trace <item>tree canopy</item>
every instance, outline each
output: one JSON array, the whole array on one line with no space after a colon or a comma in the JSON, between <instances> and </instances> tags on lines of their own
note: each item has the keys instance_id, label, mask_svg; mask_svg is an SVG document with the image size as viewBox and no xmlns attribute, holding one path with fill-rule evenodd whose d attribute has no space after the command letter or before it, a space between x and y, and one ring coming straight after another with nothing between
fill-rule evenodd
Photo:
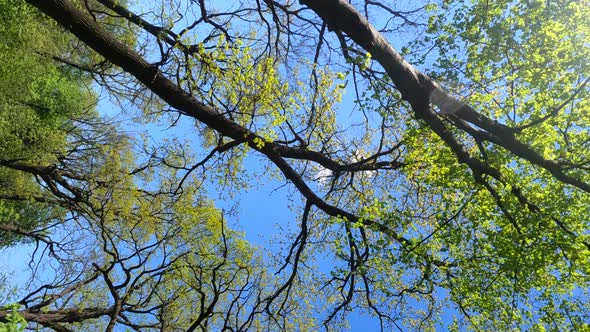
<instances>
[{"instance_id":1,"label":"tree canopy","mask_svg":"<svg viewBox=\"0 0 590 332\"><path fill-rule=\"evenodd\" d=\"M51 262L32 278L29 288L4 299L0 323L14 328L41 327L58 331L127 328L133 330L343 330L352 314L375 320L383 330L584 330L590 328L590 87L590 5L585 1L413 1L273 0L233 2L211 1L22 0L0 0L1 30L0 107L0 245L12 246L28 240L48 249L32 258L32 263ZM296 217L279 221L285 227L264 250L247 242L227 221L232 213L215 208L203 190L211 187L225 199L265 181L288 187L284 208L294 208ZM139 125L182 128L186 141L137 135L96 112L97 91L103 91L122 108L125 119Z\"/></svg>"}]
</instances>

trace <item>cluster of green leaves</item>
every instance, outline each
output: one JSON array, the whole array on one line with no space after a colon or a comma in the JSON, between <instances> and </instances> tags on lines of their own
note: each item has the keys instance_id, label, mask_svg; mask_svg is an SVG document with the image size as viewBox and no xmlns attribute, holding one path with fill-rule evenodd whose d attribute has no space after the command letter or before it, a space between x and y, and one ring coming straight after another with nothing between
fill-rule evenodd
<instances>
[{"instance_id":1,"label":"cluster of green leaves","mask_svg":"<svg viewBox=\"0 0 590 332\"><path fill-rule=\"evenodd\" d=\"M67 133L71 128L71 120L82 116L94 102L92 94L84 88L87 82L84 77L76 76L46 58L45 54L54 54L57 48L66 46L66 40L63 33L31 8L19 1L3 0L0 4L0 18L3 23L0 27L0 60L3 64L0 70L0 155L3 164L22 164L38 166L49 165L56 162L58 157L65 154L67 143ZM44 223L60 218L63 212L26 198L40 193L39 186L31 175L6 167L0 167L0 195L16 199L12 200L0 199L0 222L12 222L28 230L32 229ZM3 234L0 246L11 245L18 238L9 234Z\"/></svg>"},{"instance_id":2,"label":"cluster of green leaves","mask_svg":"<svg viewBox=\"0 0 590 332\"><path fill-rule=\"evenodd\" d=\"M261 290L256 282L269 279L261 276L253 249L238 232L228 229L219 211L200 196L198 183L187 181L181 193L173 193L180 179L173 169L168 172L149 167L139 174L133 175L137 167L130 138L114 133L118 128L101 122L94 109L96 101L87 74L52 61L50 55L63 55L67 60L91 63L97 59L84 58L84 54L68 56L64 53L73 41L54 24L21 1L1 0L0 8L0 145L0 222L16 225L23 231L36 231L48 223L61 223L65 233L76 230L78 246L65 253L65 261L60 261L59 279L69 279L73 283L91 276L97 268L104 268L106 275L75 290L68 301L57 301L43 310L60 310L66 305L81 311L86 308L110 304L109 291L105 281L124 284L129 278L125 259L139 259L141 269L132 275L136 283L120 290L128 292L128 301L159 309L141 317L147 322L159 314L165 329L186 329L198 315L204 315L209 325L214 325L230 314L223 311L206 315L197 303L223 303L227 306L239 296L238 291ZM85 191L84 201L69 204L72 211L42 200L58 202L31 174L14 165L63 168L75 173L79 180L71 184ZM20 331L27 325L17 313L10 313L0 325L2 331ZM16 246L20 241L32 239L17 232L1 231L0 246ZM82 329L104 327L101 319L71 325ZM236 318L253 306L245 300L236 305ZM58 242L63 235L49 229L43 233ZM264 70L260 69L257 75L258 82L265 81ZM144 273L151 268L155 271L153 275ZM267 60L264 68L273 68ZM79 249L89 246L97 250Z\"/></svg>"},{"instance_id":3,"label":"cluster of green leaves","mask_svg":"<svg viewBox=\"0 0 590 332\"><path fill-rule=\"evenodd\" d=\"M0 310L8 310L12 312L8 315L5 323L0 322L0 332L21 332L25 330L26 326L26 322L22 316L17 312L18 308L18 305L10 305L12 306L0 307Z\"/></svg>"},{"instance_id":4,"label":"cluster of green leaves","mask_svg":"<svg viewBox=\"0 0 590 332\"><path fill-rule=\"evenodd\" d=\"M457 154L422 119L417 119L387 78L373 68L371 55L344 45L351 41L343 34L329 54L349 54L345 60L326 55L327 68L306 64L299 52L288 51L280 60L269 55L270 43L261 49L254 47L269 35L242 34L248 42L212 38L218 30L203 39L199 24L177 30L175 24L187 21L176 6L168 16L165 5L156 19L165 25L152 35L158 46L136 45L132 37L142 27L126 29L127 17L111 18L101 10L92 12L125 44L145 54L162 56L157 68L187 92L228 119L258 135L251 146L239 145L225 150L226 138L210 128L198 128L206 148L223 153L211 171L225 186L229 178L240 182L229 190L242 189L250 183L241 164L250 148L261 150L268 142L318 151L335 163L370 166L390 157L402 163L387 163L379 170L328 171L309 161L283 159L302 177L289 180L310 183L322 175L313 190L323 194L319 199L360 217L355 223L343 217L331 218L312 212L305 233L308 241L292 283L282 288L281 278L270 276L261 266L266 264L238 234L224 228L223 218L199 193L200 182L190 179L178 185L185 172L207 176L190 167L192 153L169 145L166 156L151 155L147 167L139 166L129 141L113 134L109 143L95 148L83 186L90 193L83 214L87 242L98 248L85 257L102 276L81 289L70 303L82 308L110 305L116 297L157 309L162 329L185 329L213 303L224 309L209 311L201 327L221 326L225 316L239 321L247 318L248 312L278 312L280 323L255 319L249 326L256 329L280 327L289 330L317 324L314 316L332 316L358 307L414 330L432 330L442 326L456 330L565 329L580 330L588 328L590 269L589 236L590 196L558 180L552 173L511 154L498 145L462 131L453 115L434 115L465 148L465 152L498 171L499 177L476 174L477 170L457 162ZM426 32L401 52L415 56L411 47L425 47L428 51L418 55L419 63L432 68L431 75L478 112L515 129L515 138L550 162L567 166L566 174L589 183L589 128L590 26L590 8L582 1L443 1L424 5ZM0 71L3 107L0 111L0 147L11 160L41 164L54 164L69 146L64 125L84 107L90 96L68 84L84 80L50 64L38 64L24 46L4 46L11 69ZM55 219L54 215L11 205L17 203L2 200L3 219L27 219L19 223L33 229L42 220ZM354 107L364 115L338 123L337 110L347 84L334 84L349 78L357 94ZM7 192L40 192L30 176L2 167L0 180L8 183ZM135 84L125 80L108 82L116 96L148 104L151 96L140 95ZM278 27L303 18L304 24L289 32L296 41L308 25L314 33L326 29L297 14L282 21L274 7L272 19ZM29 37L42 53L48 43L42 42L49 34L32 19L25 37L12 38L7 44ZM289 289L291 297L264 303L278 288ZM329 277L313 264L315 256L331 263ZM331 44L330 38L322 34L314 60L324 61L322 43ZM153 312L148 310L128 317L154 323ZM15 76L19 68L35 68L33 80ZM259 4L257 9L239 9L263 20L267 14ZM289 252L304 246L302 229ZM19 36L21 25L5 28L7 36ZM16 17L22 13L6 6L3 16ZM150 111L162 113L163 102L152 103ZM235 17L221 10L215 17ZM342 328L342 320L326 327ZM287 265L277 257L280 272ZM233 26L241 32L252 27ZM220 25L231 31L229 21ZM187 1L187 10L197 6Z\"/></svg>"},{"instance_id":5,"label":"cluster of green leaves","mask_svg":"<svg viewBox=\"0 0 590 332\"><path fill-rule=\"evenodd\" d=\"M181 71L183 74L177 83L196 97L237 123L247 128L259 136L253 142L255 148L260 149L268 142L286 139L285 134L295 128L305 127L305 138L311 148L318 148L330 140L337 130L336 113L337 105L341 102L345 86L334 82L344 78L344 74L336 74L325 68L319 68L307 62L292 69L278 59L263 54L255 45L239 39L228 41L222 35L215 40L210 40L205 43L199 40L199 35L187 35L175 48L182 49L179 45L196 45L195 57L185 58L182 54L176 59L179 63L173 63L171 71ZM246 144L227 153L223 165L224 172L216 174L220 183L226 183L231 179L240 187L250 186L246 173L242 167L242 163L250 148ZM200 131L202 135L202 146L208 148L217 146L223 139L210 128L203 127ZM312 69L316 76L313 84L304 80ZM245 40L256 40L261 38L252 31ZM370 55L358 61L369 62ZM153 106L147 109L153 113Z\"/></svg>"},{"instance_id":6,"label":"cluster of green leaves","mask_svg":"<svg viewBox=\"0 0 590 332\"><path fill-rule=\"evenodd\" d=\"M430 206L423 209L414 201L415 210L429 211L433 217L424 222L408 221L419 231L406 233L419 239L433 233L420 250L437 253L438 258L451 260L458 266L448 269L439 269L439 282L450 290L451 299L469 319L465 324L475 329L550 328L578 330L588 327L586 298L590 284L589 235L590 197L581 191L570 188L539 167L518 159L500 147L476 141L464 134L456 132L464 141L469 153L483 159L502 173L503 181L486 178L487 186L474 184L471 171L455 162L455 156L439 137L429 130L408 123L404 141L412 164L402 170ZM484 1L478 2L444 1L439 10L433 9L426 38L433 41L440 55L434 64L433 74L477 111L520 130L516 136L548 159L571 164L571 173L583 181L588 181L587 167L589 151L588 136L590 97L586 83L590 76L589 55L590 27L582 22L590 21L590 8L580 1ZM442 227L446 219L460 209L460 215ZM531 205L516 197L515 192L526 198Z\"/></svg>"},{"instance_id":7,"label":"cluster of green leaves","mask_svg":"<svg viewBox=\"0 0 590 332\"><path fill-rule=\"evenodd\" d=\"M355 226L342 218L331 218L316 225L313 252L326 252L337 261L332 276L339 281L350 277L350 243L365 243L367 235L373 255L354 271L357 275L370 276L373 299L390 312L408 312L406 321L413 329L432 328L446 323L430 318L431 312L442 314L448 302L462 319L455 327L478 329L543 328L553 326L576 329L588 326L583 316L588 312L583 303L588 287L588 219L590 203L588 195L564 184L547 171L515 157L499 146L486 142L478 142L460 130L451 129L468 151L502 173L502 181L485 177L487 186L477 181L468 166L457 163L457 156L431 129L412 117L388 79L379 80L367 73L371 63L370 54L349 59L348 64L366 75L365 85L360 84L356 104L365 114L360 140L349 127L343 139L336 115L342 85L333 86L333 81L347 78L342 74L330 74L328 69L310 91L303 82L287 85L276 59L254 56L259 51L222 41L210 51L203 46L195 62L184 63L187 74L182 84L191 92L230 118L260 134L267 140L277 139L281 129L288 133L287 121L307 135L310 146L346 162L355 162L378 147L402 144L404 164L397 179L389 173L365 172L339 178L330 173L321 189L330 190L326 200L355 212L361 219ZM424 8L430 17L426 34L417 40L423 46L433 42L437 53L432 64L425 55L423 60L447 89L484 115L518 129L517 138L549 160L572 163L570 174L583 181L588 180L588 111L590 99L586 83L589 73L588 25L580 24L590 19L589 7L583 3L570 1L443 1L439 5L429 4ZM362 220L380 220L410 242L403 246L386 234L360 232ZM309 108L319 92L327 102ZM207 145L217 144L220 139L211 133ZM260 148L266 143L260 140L254 143ZM236 170L231 176L244 174Z\"/></svg>"},{"instance_id":8,"label":"cluster of green leaves","mask_svg":"<svg viewBox=\"0 0 590 332\"><path fill-rule=\"evenodd\" d=\"M402 142L404 164L398 176L374 172L369 179L355 175L355 185L348 194L335 195L333 201L350 208L363 218L382 221L410 241L405 246L380 231L363 234L352 225L344 227L345 219L331 220L341 231L317 237L332 242L329 251L342 263L332 273L341 280L350 274L350 242L342 233L363 244L368 237L372 256L355 272L371 280L372 303L387 312L404 312L403 322L411 329L420 330L443 328L483 330L501 329L564 330L583 330L588 328L590 273L589 222L590 196L556 179L553 174L515 156L499 146L475 139L446 122L468 153L499 170L501 181L485 176L486 185L474 180L474 175L467 165L457 163L457 156L440 137L400 103L402 97L390 87L390 80L372 77L361 85L356 105L364 112L377 115L384 133L358 144L370 151L375 137L384 145ZM585 3L572 1L443 1L439 5L429 4L425 9L430 16L426 33L411 44L411 48L427 50L428 56L405 51L433 70L429 73L451 92L478 112L517 129L516 137L547 159L570 164L568 174L587 182L588 176L590 93L587 83L590 76L590 29L590 7ZM449 325L451 313L457 319ZM346 177L341 183L354 183Z\"/></svg>"}]
</instances>

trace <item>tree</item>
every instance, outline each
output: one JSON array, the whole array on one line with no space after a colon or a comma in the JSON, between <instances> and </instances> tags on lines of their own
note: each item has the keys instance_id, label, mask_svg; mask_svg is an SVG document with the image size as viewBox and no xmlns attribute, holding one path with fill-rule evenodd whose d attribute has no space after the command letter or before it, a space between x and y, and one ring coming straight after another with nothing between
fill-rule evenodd
<instances>
[{"instance_id":1,"label":"tree","mask_svg":"<svg viewBox=\"0 0 590 332\"><path fill-rule=\"evenodd\" d=\"M36 248L30 263L34 270L27 288L12 297L9 282L1 274L0 331L44 328L59 331L82 329L111 330L120 325L136 330L153 329L165 330L219 328L243 329L252 326L284 326L292 323L293 317L280 322L266 321L264 312L256 312L264 303L260 300L272 295L273 287L279 280L263 270L260 255L238 233L228 228L221 212L213 207L200 193L200 183L182 178L182 188L176 188L181 180L174 169L160 167L181 157L176 150L146 159L140 164L133 152L133 137L118 133L121 129L98 115L95 109L96 99L89 85L97 67L103 77L112 77L107 64L90 65L94 57L83 49L73 51L69 49L75 42L48 20L23 2L1 1L0 8L2 46L0 53L4 65L1 72L0 153L1 196L0 233L3 246L15 246L22 242L33 242ZM294 303L283 303L285 309L291 308Z\"/></svg>"},{"instance_id":2,"label":"tree","mask_svg":"<svg viewBox=\"0 0 590 332\"><path fill-rule=\"evenodd\" d=\"M19 239L13 236L16 232L3 232L7 228L18 226L24 232L59 218L62 213L50 208L40 198L37 202L28 199L40 193L33 178L15 169L26 164L52 162L54 155L63 150L67 118L79 116L87 99L84 91L74 87L77 81L70 80L55 66L45 64L38 61L39 55L29 51L32 44L41 52L49 46L43 45L38 37L49 30L34 20L34 15L41 16L24 4L10 4L4 0L1 4L2 25L1 32L2 40L0 56L3 64L0 74L1 127L0 132L2 163L0 174L1 191L2 198L0 212L2 223L2 239L0 245L8 245ZM30 34L23 34L21 29L34 32Z\"/></svg>"},{"instance_id":3,"label":"tree","mask_svg":"<svg viewBox=\"0 0 590 332\"><path fill-rule=\"evenodd\" d=\"M252 313L265 312L271 321L297 314L283 304L297 298L302 287L316 287L324 298L312 307L326 329L337 329L349 310L363 310L378 318L383 329L434 329L441 326L456 329L582 329L588 327L589 211L588 133L590 29L590 8L582 1L448 1L401 5L369 1L349 3L341 0L286 2L270 1L230 5L204 1L143 4L154 8L143 9L108 0L78 2L28 0L101 56L92 60L118 66L107 74L94 63L87 64L95 78L117 97L130 100L144 112L144 122L194 120L200 145L209 150L199 162L181 152L176 159L150 154L173 172L181 172L188 178L220 178L224 185L240 187L247 172L241 162L251 152L265 161L270 173L285 180L296 192L302 208L299 230L287 247L280 270L284 277L264 299L249 306ZM309 263L317 256L333 258L333 269L325 277ZM342 122L342 113L354 114Z\"/></svg>"}]
</instances>

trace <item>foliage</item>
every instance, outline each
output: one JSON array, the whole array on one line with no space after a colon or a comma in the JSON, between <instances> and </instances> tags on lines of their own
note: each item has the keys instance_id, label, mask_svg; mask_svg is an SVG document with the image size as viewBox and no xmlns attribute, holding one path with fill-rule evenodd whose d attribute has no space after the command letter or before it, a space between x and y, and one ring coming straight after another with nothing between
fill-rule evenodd
<instances>
[{"instance_id":1,"label":"foliage","mask_svg":"<svg viewBox=\"0 0 590 332\"><path fill-rule=\"evenodd\" d=\"M11 312L6 316L6 322L0 322L0 332L19 332L24 331L26 326L26 322L23 317L19 315L18 311L18 305L14 305L2 308L2 310L7 310Z\"/></svg>"},{"instance_id":2,"label":"foliage","mask_svg":"<svg viewBox=\"0 0 590 332\"><path fill-rule=\"evenodd\" d=\"M68 55L72 41L57 27L28 6L7 1L1 3L3 43L0 54L4 65L0 70L2 159L0 164L2 198L0 202L3 246L16 246L20 241L34 242L37 247L44 245L47 251L31 261L40 270L32 275L32 282L39 279L40 287L28 289L16 305L0 309L0 330L23 331L28 320L30 325L60 330L81 329L112 329L119 314L109 314L116 309L125 319L122 324L130 327L175 330L191 325L195 328L240 325L272 326L273 322L264 322L243 312L260 305L253 296L267 296L271 289L268 285L279 282L260 269L261 259L239 233L229 229L221 213L200 195L200 183L185 178L181 189L176 170L160 167L177 159L180 152L171 151L163 160L148 157L143 165L138 164L133 153L134 139L116 132L121 129L100 119L94 109L96 100L89 87L89 78L95 68L109 72L107 67L91 65L96 59L86 57L86 50ZM220 312L215 308L232 305L233 309ZM71 61L84 61L71 69ZM51 267L41 267L47 259ZM11 296L2 301L13 301Z\"/></svg>"},{"instance_id":3,"label":"foliage","mask_svg":"<svg viewBox=\"0 0 590 332\"><path fill-rule=\"evenodd\" d=\"M6 195L28 187L32 196L55 200L60 216L21 213L22 207L0 206L7 218L25 218L28 231L38 231L43 219L63 220L46 233L24 232L28 238L48 244L67 277L46 282L54 291L37 290L23 297L21 314L33 325L58 330L68 328L182 330L210 329L337 330L346 328L350 312L373 317L383 330L583 330L589 328L590 237L590 191L589 152L590 63L590 7L583 1L468 1L390 2L325 0L241 2L187 1L133 4L107 0L81 2L27 0L76 37L60 33L53 22L39 25L36 11L20 2L16 11L6 6L2 15L30 15L30 23L6 24L2 31L11 36L26 30L24 45L46 45L43 38L59 38L54 49L40 52L57 55L58 63L33 61L39 57L12 37L3 49L11 68L0 72L4 124L18 116L22 127L0 127L4 154L43 168L29 168L3 161L0 176L10 182ZM226 217L203 197L202 188L212 188L227 200L258 182L277 182L290 188L289 205L298 209L297 220L282 220L286 234L261 253L226 226ZM74 84L91 78L129 111L123 114L138 125L182 127L185 143L153 135L138 148L138 137L118 134L118 127L84 111L92 97ZM37 317L36 305L56 316L49 324ZM15 74L20 66L33 66L32 76ZM94 250L60 246L74 240ZM58 319L67 310L76 310L75 320ZM41 180L42 188L33 184L31 174ZM73 140L85 148L71 149Z\"/></svg>"},{"instance_id":4,"label":"foliage","mask_svg":"<svg viewBox=\"0 0 590 332\"><path fill-rule=\"evenodd\" d=\"M65 47L64 34L57 31L55 25L41 19L39 14L21 2L7 0L0 2L0 17L3 23L0 29L0 60L3 64L0 73L0 155L2 155L0 176L0 222L19 225L24 230L31 230L63 217L62 209L50 207L42 202L35 201L32 197L40 194L39 187L32 176L9 167L16 164L40 165L53 163L61 155L65 154L67 140L66 136L71 127L71 122L84 116L86 111L94 102L92 94L83 87L88 80L83 77L77 77L53 62L46 61L42 55L53 51L57 46ZM10 245L25 238L2 232L1 246ZM17 200L9 199L18 196Z\"/></svg>"}]
</instances>

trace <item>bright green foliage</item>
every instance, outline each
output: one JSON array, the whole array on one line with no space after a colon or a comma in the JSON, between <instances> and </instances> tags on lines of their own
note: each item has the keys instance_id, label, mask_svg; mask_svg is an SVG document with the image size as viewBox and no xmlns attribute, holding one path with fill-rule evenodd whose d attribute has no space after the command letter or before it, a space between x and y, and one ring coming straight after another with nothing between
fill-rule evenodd
<instances>
[{"instance_id":1,"label":"bright green foliage","mask_svg":"<svg viewBox=\"0 0 590 332\"><path fill-rule=\"evenodd\" d=\"M228 41L222 36L206 44L198 41L201 36L197 35L193 38L187 37L182 41L186 45L198 45L196 56L186 59L181 54L172 67L179 66L182 75L178 81L179 85L196 97L217 110L223 110L228 118L256 133L259 137L255 138L252 146L244 145L225 154L226 161L221 165L225 172L214 174L220 184L226 184L232 181L236 186L244 188L252 184L242 166L242 162L250 148L259 149L263 148L267 142L283 139L282 135L290 130L290 126L307 126L312 129L308 138L310 147L317 148L336 133L336 110L344 92L344 84L334 84L339 75L332 72L327 68L320 68L307 62L293 68L288 68L277 59L267 56L259 56L260 50L241 40ZM206 148L214 147L225 139L206 127L199 130L203 138L202 146ZM313 69L315 76L315 81L317 85L314 89L310 88L305 76ZM147 108L147 113L161 113L154 108L162 108L158 103ZM249 33L247 40L261 38L254 33ZM366 58L360 59L365 63L371 59L368 54ZM174 50L180 50L180 46L176 45Z\"/></svg>"},{"instance_id":2,"label":"bright green foliage","mask_svg":"<svg viewBox=\"0 0 590 332\"><path fill-rule=\"evenodd\" d=\"M82 286L68 292L68 306L82 310L86 308L107 307L116 298L124 299L125 306L132 306L134 311L127 316L132 324L139 324L163 331L183 330L195 322L200 329L217 329L226 324L242 324L250 310L258 304L259 297L269 296L281 280L266 273L260 253L243 239L243 235L230 229L221 212L200 195L200 183L186 181L180 193L172 193L178 181L176 172L171 169L152 167L136 175L130 175L137 168L127 140L104 146L101 151L104 156L100 166L91 174L88 188L91 193L84 209L80 209L80 220L67 222L65 227L74 227L80 223L84 225L78 243L92 249L75 255L75 260L84 264L63 263L63 270L82 280L90 280ZM103 330L107 325L104 319L92 319L68 326L72 328ZM302 325L309 321L309 312L299 311L302 306L295 302L287 304L287 308L296 307L299 315L290 317L287 324L297 319ZM249 324L272 329L275 324L257 316ZM59 302L54 305L44 306L46 310L60 310ZM108 287L111 283L117 286L116 290ZM223 323L228 317L232 321Z\"/></svg>"},{"instance_id":3,"label":"bright green foliage","mask_svg":"<svg viewBox=\"0 0 590 332\"><path fill-rule=\"evenodd\" d=\"M44 55L56 53L56 49L65 46L67 41L55 25L44 19L36 12L19 1L4 0L0 2L0 64L0 157L3 164L14 163L37 166L51 165L67 150L67 131L71 130L72 119L86 117L95 99L86 87L87 80L82 76L58 66ZM64 213L59 210L27 199L41 194L38 185L31 175L17 171L8 167L0 167L0 221L14 223L27 230L56 219ZM10 245L18 239L3 233L0 246ZM1 198L13 198L8 201Z\"/></svg>"},{"instance_id":4,"label":"bright green foliage","mask_svg":"<svg viewBox=\"0 0 590 332\"><path fill-rule=\"evenodd\" d=\"M20 332L24 331L26 326L26 322L23 317L18 314L17 310L19 306L17 305L14 305L6 307L0 307L0 310L9 310L13 312L6 316L6 323L0 322L0 332Z\"/></svg>"},{"instance_id":5,"label":"bright green foliage","mask_svg":"<svg viewBox=\"0 0 590 332\"><path fill-rule=\"evenodd\" d=\"M488 143L478 146L474 140L465 140L469 152L483 159L502 173L503 183L486 177L489 188L473 182L473 176L467 167L456 164L454 155L430 129L406 130L405 141L409 154L404 157L413 164L403 169L410 183L416 186L429 206L425 209L437 217L432 222L413 224L420 233L430 229L434 233L420 250L436 253L436 257L453 261L458 266L438 271L441 284L450 291L450 299L470 318L460 324L476 330L523 329L533 326L538 330L550 329L581 330L588 327L588 307L584 302L590 282L590 261L589 234L590 196L555 179L552 174L526 162L516 159L502 148ZM590 178L586 167L590 150L588 136L590 97L587 81L590 76L590 7L582 1L487 1L475 2L447 1L430 19L429 33L441 55L436 61L433 74L476 110L512 127L522 128L517 137L549 160L570 162L575 176L587 182ZM515 189L530 201L529 207L514 195ZM460 210L458 218L445 224L444 220Z\"/></svg>"},{"instance_id":6,"label":"bright green foliage","mask_svg":"<svg viewBox=\"0 0 590 332\"><path fill-rule=\"evenodd\" d=\"M357 172L353 180L344 175L335 181L332 204L346 207L361 218L381 221L409 241L403 244L379 230L361 233L358 224L347 224L345 219L331 217L315 235L318 243L328 242L322 250L318 244L312 250L333 255L335 262L332 275L341 280L350 277L351 237L360 248L368 242L370 257L352 274L369 278L372 304L385 313L398 313L409 330L521 330L585 330L590 328L588 299L590 284L590 195L562 182L546 171L489 142L479 142L454 127L449 118L441 117L470 154L501 172L501 181L485 176L482 182L465 164L458 164L456 155L441 138L400 103L400 94L391 88L389 78L371 79L364 82L355 104L369 115L363 124L379 126L383 132L366 130L363 140L351 140L339 148L353 147L355 151L348 161L356 161L360 152L373 150L377 139L386 147L402 143L404 165L397 173ZM582 1L445 1L438 6L428 6L429 22L428 33L410 46L432 52L422 66L447 89L480 113L511 127L521 128L515 136L547 159L571 164L570 175L588 182L590 107L590 35L590 6ZM369 306L362 298L358 300L361 306Z\"/></svg>"},{"instance_id":7,"label":"bright green foliage","mask_svg":"<svg viewBox=\"0 0 590 332\"><path fill-rule=\"evenodd\" d=\"M394 22L399 18L421 33L401 51L452 94L478 112L514 130L509 139L456 115L412 109L377 63L384 62L379 52L367 53L332 22L321 21L292 1L257 2L257 6L237 2L231 11L214 1L158 3L138 17L162 26L154 30L121 13L96 17L123 43L157 65L157 71L180 89L169 89L171 105L187 104L184 92L196 98L195 109L170 109L175 125L206 106L219 114L216 130L197 123L188 136L201 138L199 146L164 139L160 149L144 146L148 154L138 158L133 139L114 134L114 127L103 126L109 137L77 166L90 165L76 183L87 194L75 209L77 219L64 223L66 229L83 225L79 241L94 249L73 255L83 263L64 264L64 270L78 272L90 281L74 291L69 305L84 309L109 306L121 298L134 310L128 317L164 330L182 330L199 321L201 329L221 329L224 315L240 325L249 313L256 312L248 326L251 330L316 330L323 319L326 330L344 328L347 311L356 310L378 316L384 330L509 330L587 330L590 326L590 195L546 170L557 164L567 176L589 183L590 129L590 8L586 1L443 1L423 3L415 12L382 11L387 17L397 12L381 31L399 41ZM19 122L16 130L0 127L6 154L37 164L53 164L69 145L62 127L90 97L69 86L73 77L52 65L39 63L22 49L23 56L6 55L13 69L0 72L6 101L6 123ZM202 195L200 185L211 185L229 197L254 183L253 172L276 174L279 167L295 195L289 196L290 206L298 206L302 193L310 207L303 223L284 222L289 238L278 242L289 254L265 258L225 224L223 216ZM166 104L123 74L103 82L116 97L144 108L142 122L161 124L159 114L167 114ZM29 177L10 169L0 175L13 191L39 193ZM0 206L7 218L27 219L31 228L38 220L56 218L24 213L7 203ZM245 159L251 150L268 162L248 174ZM105 329L105 317L67 326L74 329ZM514 151L539 152L543 168L501 146L505 142ZM352 1L373 22L377 2ZM20 63L37 71L34 79L12 78ZM464 153L495 172L483 173L458 154ZM268 27L252 34L251 21ZM324 1L325 7L342 6L342 1ZM74 59L84 63L94 56L89 53ZM256 138L235 139L249 130ZM441 132L456 141L456 146L441 138ZM30 34L32 44L47 37ZM60 310L60 301L45 308ZM359 25L359 35L371 29ZM284 292L270 301L277 288ZM20 52L17 44L5 50ZM268 260L275 269L267 273Z\"/></svg>"},{"instance_id":8,"label":"bright green foliage","mask_svg":"<svg viewBox=\"0 0 590 332\"><path fill-rule=\"evenodd\" d=\"M229 108L229 117L241 125L249 127L268 141L279 139L279 130L288 118L292 120L303 108L308 106L310 98L314 98L315 115L324 119L318 125L318 130L327 135L334 131L333 123L334 119L333 110L335 104L341 101L341 91L333 85L335 75L324 70L318 70L318 93L314 97L307 87L307 83L300 80L296 73L289 79L282 73L280 63L271 57L255 58L257 51L239 41L231 44L221 37L213 51L206 51L202 43L195 63L183 64L189 69L183 82L188 90L193 91L195 95L220 109Z\"/></svg>"},{"instance_id":9,"label":"bright green foliage","mask_svg":"<svg viewBox=\"0 0 590 332\"><path fill-rule=\"evenodd\" d=\"M201 315L203 320L198 326L218 326L223 319L234 316L240 321L255 304L258 296L269 296L276 280L265 274L260 257L238 232L229 229L219 210L201 196L199 183L188 180L178 189L179 176L176 170L159 168L151 164L139 172L131 139L115 133L116 127L100 122L93 108L96 99L88 88L88 76L75 69L58 65L47 55L61 55L71 41L59 28L20 1L0 0L0 7L0 164L0 222L21 227L18 232L0 231L0 246L11 246L30 238L17 233L24 231L36 231L48 223L60 221L61 232L52 233L53 228L34 234L53 241L51 251L59 267L54 282L82 282L83 286L58 290L59 295L39 294L43 312L63 309L64 305L79 312L92 307L109 307L115 297L120 297L140 311L127 315L134 323L169 330L185 329ZM61 200L36 182L33 173L19 166L49 167L74 173L67 182L85 193L75 200ZM245 83L268 82L255 93L268 99L279 85L271 61L265 60L257 68L256 75L245 77ZM0 324L0 331L21 331L27 323L17 314L9 313ZM106 322L100 317L68 326L76 330L105 330ZM165 163L174 164L184 151L171 147ZM66 57L68 61L92 62L78 54ZM274 125L280 125L281 117L278 113L268 115ZM269 99L260 104L262 114L270 112ZM252 300L240 299L233 310L227 308L240 296L252 296ZM243 107L258 107L257 101L245 99ZM61 237L73 243L73 247L57 245ZM265 327L267 323L256 319L250 323ZM308 314L298 320L305 325ZM116 292L107 286L117 284ZM210 304L213 313L204 312ZM55 190L70 194L62 187Z\"/></svg>"},{"instance_id":10,"label":"bright green foliage","mask_svg":"<svg viewBox=\"0 0 590 332\"><path fill-rule=\"evenodd\" d=\"M335 114L343 85L332 88L334 79L344 80L348 75L330 73L330 69L340 72L341 66L327 68L316 88L330 102L316 109L299 106L310 103L314 92L298 87L307 83L281 84L280 71L271 59L264 57L254 59L251 48L227 46L223 40L212 52L201 48L200 63L189 63L187 89L240 124L270 140L278 139L276 127L291 121L298 130L307 121L313 123L300 131L308 135L309 148L325 151L330 157L351 163L371 154L375 147L402 144L404 165L398 173L356 172L354 178L343 175L332 183L319 183L322 189L335 189L325 196L333 205L344 206L362 219L355 225L341 218L320 219L312 236L317 240L310 250L321 255L327 252L336 259L331 275L344 280L352 274L370 276L373 303L379 303L384 312L403 312L406 326L416 330L436 329L449 323L430 316L442 315L449 306L457 318L457 328L478 330L535 328L578 329L588 328L588 308L584 301L590 281L589 215L590 201L588 194L564 184L547 171L514 156L501 147L487 142L478 142L456 129L452 129L470 154L486 162L502 174L502 179L477 179L466 165L457 163L457 157L433 131L409 113L387 79L377 80L373 77L363 82L356 103L366 117L359 135L348 129L344 138L335 134L351 123L337 123ZM430 16L427 32L413 47L433 44L437 53L431 63L424 61L433 76L454 95L460 97L477 111L511 127L520 128L516 137L547 159L572 163L571 175L588 182L590 91L585 83L590 75L590 24L590 7L581 1L444 1L438 5L430 4L425 9ZM379 220L410 241L405 245L377 231L363 234L360 229L364 219ZM367 243L373 255L350 274L351 242ZM371 65L371 55L356 55L347 62L364 73ZM265 145L265 141L255 141L257 149ZM529 201L519 200L516 191ZM219 138L208 141L216 145Z\"/></svg>"}]
</instances>

